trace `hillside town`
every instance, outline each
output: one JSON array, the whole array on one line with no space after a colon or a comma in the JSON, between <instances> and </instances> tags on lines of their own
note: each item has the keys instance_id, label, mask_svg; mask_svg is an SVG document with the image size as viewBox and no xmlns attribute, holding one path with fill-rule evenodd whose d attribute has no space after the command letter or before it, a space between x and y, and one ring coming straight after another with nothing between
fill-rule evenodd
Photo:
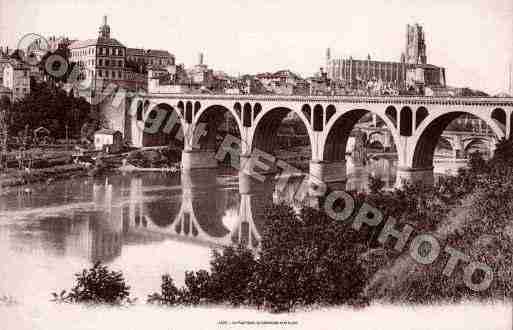
<instances>
[{"instance_id":1,"label":"hillside town","mask_svg":"<svg viewBox=\"0 0 513 330\"><path fill-rule=\"evenodd\" d=\"M474 91L467 88L455 88L446 85L446 69L428 63L425 37L423 27L417 24L407 26L407 47L401 53L397 62L381 61L372 59L370 54L366 59L344 58L332 58L331 49L326 49L326 60L311 77L302 77L289 68L274 72L248 73L232 76L206 63L205 53L199 52L197 63L191 67L179 64L171 50L132 48L115 38L105 15L96 37L84 40L77 40L68 36L50 37L36 39L23 49L0 48L0 97L5 96L12 101L18 100L30 93L31 85L38 82L56 80L59 86L69 91L72 85L68 81L72 67L78 73L72 78L90 85L92 90L113 83L127 90L157 93L263 94L290 95L359 95L378 96L397 95L456 96L486 96L484 92ZM57 80L48 70L47 61L53 53L60 55L67 61L68 74Z\"/></svg>"}]
</instances>

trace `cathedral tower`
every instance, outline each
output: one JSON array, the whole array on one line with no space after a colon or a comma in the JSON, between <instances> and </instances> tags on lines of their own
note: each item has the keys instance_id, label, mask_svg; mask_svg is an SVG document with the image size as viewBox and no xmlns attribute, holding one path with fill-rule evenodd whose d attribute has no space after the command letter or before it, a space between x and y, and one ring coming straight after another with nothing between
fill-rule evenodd
<instances>
[{"instance_id":1,"label":"cathedral tower","mask_svg":"<svg viewBox=\"0 0 513 330\"><path fill-rule=\"evenodd\" d=\"M425 37L423 29L419 24L412 25L408 24L407 26L405 55L407 64L426 64L427 62L426 48Z\"/></svg>"}]
</instances>

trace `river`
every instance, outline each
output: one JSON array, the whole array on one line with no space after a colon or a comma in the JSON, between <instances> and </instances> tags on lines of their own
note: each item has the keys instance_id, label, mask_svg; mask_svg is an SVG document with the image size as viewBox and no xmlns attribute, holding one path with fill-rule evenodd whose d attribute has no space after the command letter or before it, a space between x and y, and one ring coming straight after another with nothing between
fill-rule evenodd
<instances>
[{"instance_id":1,"label":"river","mask_svg":"<svg viewBox=\"0 0 513 330\"><path fill-rule=\"evenodd\" d=\"M294 189L276 191L274 181L269 179L263 183L243 180L235 170L227 168L211 169L179 174L148 173L142 174L117 174L99 178L77 178L66 181L22 187L4 192L0 197L0 255L2 259L0 270L0 296L9 295L23 306L41 306L49 303L50 293L73 287L75 273L97 261L102 261L114 269L122 271L131 289L131 296L144 301L148 294L159 290L162 274L169 273L178 285L183 285L184 271L208 268L212 248L235 243L241 243L253 248L258 248L263 214L269 204L292 200ZM361 190L366 188L369 174L381 176L389 188L395 183L395 161L380 159L372 161L365 167L355 167L349 163L347 188Z\"/></svg>"}]
</instances>

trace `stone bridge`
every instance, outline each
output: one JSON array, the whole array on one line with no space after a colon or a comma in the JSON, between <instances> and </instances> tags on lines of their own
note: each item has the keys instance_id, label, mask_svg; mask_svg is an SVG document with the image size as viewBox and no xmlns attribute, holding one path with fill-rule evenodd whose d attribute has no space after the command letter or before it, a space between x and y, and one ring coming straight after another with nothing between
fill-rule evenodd
<instances>
[{"instance_id":1,"label":"stone bridge","mask_svg":"<svg viewBox=\"0 0 513 330\"><path fill-rule=\"evenodd\" d=\"M124 121L125 137L136 147L165 144L175 137L183 141L182 166L186 169L217 167L217 161L214 157L218 127L230 116L242 141L240 148L241 161L248 159L258 150L272 154L277 140L277 132L281 122L292 111L300 118L307 130L311 147L310 174L328 183L345 180L345 150L350 133L361 118L368 113L374 114L383 120L398 154L397 182L407 180L433 182L433 156L438 142L449 123L463 114L470 114L486 123L497 141L510 136L513 119L513 98L454 98L408 97L294 96L260 95L236 95L148 94L129 100L129 109ZM454 150L464 150L472 141L461 140L455 136ZM205 124L206 132L198 132L199 124ZM193 148L198 137L200 148Z\"/></svg>"},{"instance_id":2,"label":"stone bridge","mask_svg":"<svg viewBox=\"0 0 513 330\"><path fill-rule=\"evenodd\" d=\"M439 141L439 146L445 147L451 150L453 158L465 158L471 148L479 145L484 146L492 155L495 149L495 146L498 142L496 134L491 133L487 133L467 131L451 131L445 130L441 135ZM366 125L357 125L357 128L366 134L367 138L367 145L386 151L391 150L394 142L390 131L384 127L378 127Z\"/></svg>"}]
</instances>

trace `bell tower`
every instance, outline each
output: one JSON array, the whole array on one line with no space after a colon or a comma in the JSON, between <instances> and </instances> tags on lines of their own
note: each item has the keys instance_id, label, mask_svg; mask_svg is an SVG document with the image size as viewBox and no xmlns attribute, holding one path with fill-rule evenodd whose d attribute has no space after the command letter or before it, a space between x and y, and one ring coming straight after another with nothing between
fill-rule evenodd
<instances>
[{"instance_id":1,"label":"bell tower","mask_svg":"<svg viewBox=\"0 0 513 330\"><path fill-rule=\"evenodd\" d=\"M407 64L427 64L427 59L425 37L423 29L419 24L412 25L408 24L407 26L405 55Z\"/></svg>"},{"instance_id":2,"label":"bell tower","mask_svg":"<svg viewBox=\"0 0 513 330\"><path fill-rule=\"evenodd\" d=\"M100 26L99 33L99 37L101 38L110 39L110 27L107 23L107 16L104 16L103 19L103 24L104 25Z\"/></svg>"}]
</instances>

